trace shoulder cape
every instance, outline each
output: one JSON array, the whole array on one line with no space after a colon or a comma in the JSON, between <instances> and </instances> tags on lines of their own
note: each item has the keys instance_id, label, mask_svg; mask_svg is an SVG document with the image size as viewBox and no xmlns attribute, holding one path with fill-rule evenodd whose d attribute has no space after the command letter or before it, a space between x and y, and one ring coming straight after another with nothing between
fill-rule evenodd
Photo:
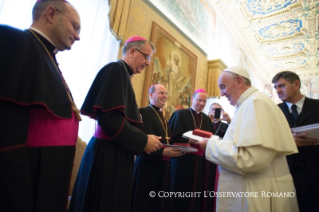
<instances>
[{"instance_id":1,"label":"shoulder cape","mask_svg":"<svg viewBox=\"0 0 319 212\"><path fill-rule=\"evenodd\" d=\"M0 64L1 68L0 75L0 100L9 101L21 105L29 106L30 105L42 105L55 116L61 118L72 118L72 113L71 104L64 85L60 75L56 69L53 62L48 55L44 48L36 38L28 31L22 31L8 26L0 25Z\"/></svg>"},{"instance_id":2,"label":"shoulder cape","mask_svg":"<svg viewBox=\"0 0 319 212\"><path fill-rule=\"evenodd\" d=\"M129 66L125 62L117 61L108 64L101 69L94 80L83 104L81 109L81 113L90 117L96 119L97 108L104 112L108 112L112 110L118 110L124 113L124 116L128 121L133 122L142 123L136 102L135 95L131 82L129 74L133 73Z\"/></svg>"}]
</instances>

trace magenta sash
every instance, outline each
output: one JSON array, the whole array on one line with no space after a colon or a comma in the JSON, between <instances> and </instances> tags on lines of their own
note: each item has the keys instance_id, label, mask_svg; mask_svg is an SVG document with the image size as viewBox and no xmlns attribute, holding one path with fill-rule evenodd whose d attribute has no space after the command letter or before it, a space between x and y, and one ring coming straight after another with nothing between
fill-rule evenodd
<instances>
[{"instance_id":1,"label":"magenta sash","mask_svg":"<svg viewBox=\"0 0 319 212\"><path fill-rule=\"evenodd\" d=\"M72 119L67 119L59 118L55 116L44 107L31 107L30 114L30 119L29 124L27 145L30 147L56 146L66 146L75 145L77 140L78 132L79 122L75 116L75 115L72 111Z\"/></svg>"},{"instance_id":2,"label":"magenta sash","mask_svg":"<svg viewBox=\"0 0 319 212\"><path fill-rule=\"evenodd\" d=\"M95 134L92 136L94 137L106 140L111 140L111 138L105 133L101 127L97 124L96 127Z\"/></svg>"}]
</instances>

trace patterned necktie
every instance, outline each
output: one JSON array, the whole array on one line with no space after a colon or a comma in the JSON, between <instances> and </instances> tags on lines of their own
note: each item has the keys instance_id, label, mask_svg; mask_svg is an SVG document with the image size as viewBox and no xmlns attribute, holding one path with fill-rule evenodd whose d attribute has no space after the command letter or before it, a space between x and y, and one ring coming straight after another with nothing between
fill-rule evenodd
<instances>
[{"instance_id":1,"label":"patterned necktie","mask_svg":"<svg viewBox=\"0 0 319 212\"><path fill-rule=\"evenodd\" d=\"M297 107L294 103L291 107L292 111L292 115L295 122L296 122L298 118L298 114Z\"/></svg>"}]
</instances>

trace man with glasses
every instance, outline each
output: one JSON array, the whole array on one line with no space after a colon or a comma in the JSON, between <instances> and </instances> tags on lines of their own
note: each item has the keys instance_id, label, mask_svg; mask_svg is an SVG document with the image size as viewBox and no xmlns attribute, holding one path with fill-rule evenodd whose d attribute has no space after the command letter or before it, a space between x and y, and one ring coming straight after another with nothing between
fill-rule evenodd
<instances>
[{"instance_id":1,"label":"man with glasses","mask_svg":"<svg viewBox=\"0 0 319 212\"><path fill-rule=\"evenodd\" d=\"M0 62L1 66L0 79L0 173L0 210L4 212L22 211L66 211L68 191L74 156L80 117L79 113L75 105L70 91L62 75L55 57L56 52L71 49L72 44L79 39L80 19L79 15L73 6L64 0L38 0L32 10L33 22L30 28L24 31L5 26L0 26Z\"/></svg>"},{"instance_id":2,"label":"man with glasses","mask_svg":"<svg viewBox=\"0 0 319 212\"><path fill-rule=\"evenodd\" d=\"M183 154L180 150L170 147L166 147L156 151L152 154L148 154L144 152L140 155L136 157L134 171L134 181L132 212L137 211L143 211L147 212L158 211L171 211L170 197L160 197L160 191L165 192L170 192L170 157L178 157ZM163 107L165 106L168 96L166 88L160 84L154 84L149 89L149 95L150 105L139 109L142 117L143 125L141 130L147 134L153 134L161 137L160 141L164 144L172 144L171 131L163 115ZM155 192L155 196L150 196L150 192Z\"/></svg>"},{"instance_id":3,"label":"man with glasses","mask_svg":"<svg viewBox=\"0 0 319 212\"><path fill-rule=\"evenodd\" d=\"M123 55L121 60L107 64L99 71L86 97L81 109L81 113L97 120L96 131L89 143L83 156L72 195L69 211L79 212L84 211L130 211L133 182L134 154L139 155L144 151L149 154L160 149L163 144L158 140L162 138L155 135L146 134L139 129L142 127L142 121L137 105L133 88L130 79L134 74L141 73L150 62L151 57L155 49L153 44L142 37L135 36L128 39L123 47L122 51Z\"/></svg>"},{"instance_id":4,"label":"man with glasses","mask_svg":"<svg viewBox=\"0 0 319 212\"><path fill-rule=\"evenodd\" d=\"M197 152L187 154L180 157L171 159L171 174L172 192L193 192L194 195L196 191L202 195L186 197L179 197L173 198L173 202L172 211L212 211L213 204L214 198L204 199L203 195L204 195L203 189L206 190L214 191L215 185L215 175L216 165L212 163L205 165L205 153L198 146L192 144L193 141L182 137L183 133L197 129L204 130L210 132L213 130L212 123L209 117L202 112L206 104L207 94L204 89L197 89L194 93L191 99L192 104L191 108L178 110L174 112L169 122L174 143L191 143L193 147L197 149ZM205 173L210 173L206 175Z\"/></svg>"},{"instance_id":5,"label":"man with glasses","mask_svg":"<svg viewBox=\"0 0 319 212\"><path fill-rule=\"evenodd\" d=\"M265 95L252 86L248 72L244 68L237 66L233 66L224 70L219 77L218 81L218 85L220 89L220 95L226 97L232 106L236 106L236 111L227 131L222 140L211 138L207 138L198 142L205 152L207 160L211 161L219 165L219 170L218 191L216 201L216 211L221 212L227 211L246 212L256 211L268 212L272 211L293 212L299 211L295 194L295 190L286 159L286 155L297 153L297 149L290 131L288 124L279 108Z\"/></svg>"}]
</instances>

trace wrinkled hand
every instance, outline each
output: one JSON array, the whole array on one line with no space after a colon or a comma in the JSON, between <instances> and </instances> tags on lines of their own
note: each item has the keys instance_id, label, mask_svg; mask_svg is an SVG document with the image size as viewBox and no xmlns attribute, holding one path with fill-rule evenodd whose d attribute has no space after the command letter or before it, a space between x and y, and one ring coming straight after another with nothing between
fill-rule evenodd
<instances>
[{"instance_id":1,"label":"wrinkled hand","mask_svg":"<svg viewBox=\"0 0 319 212\"><path fill-rule=\"evenodd\" d=\"M209 138L204 138L200 141L196 141L196 144L200 145L201 148L205 151L206 151L207 141L208 143Z\"/></svg>"},{"instance_id":2,"label":"wrinkled hand","mask_svg":"<svg viewBox=\"0 0 319 212\"><path fill-rule=\"evenodd\" d=\"M318 139L312 138L307 138L307 133L293 133L293 136L297 146L299 147L304 146L314 145L318 143Z\"/></svg>"},{"instance_id":3,"label":"wrinkled hand","mask_svg":"<svg viewBox=\"0 0 319 212\"><path fill-rule=\"evenodd\" d=\"M153 135L146 135L148 136L148 140L146 145L144 149L144 151L148 154L149 154L158 150L161 148L162 148L163 144L158 140L162 138L162 137L157 136Z\"/></svg>"},{"instance_id":4,"label":"wrinkled hand","mask_svg":"<svg viewBox=\"0 0 319 212\"><path fill-rule=\"evenodd\" d=\"M231 121L231 119L228 113L226 113L222 108L223 115L221 120L227 121L227 123L230 123Z\"/></svg>"},{"instance_id":5,"label":"wrinkled hand","mask_svg":"<svg viewBox=\"0 0 319 212\"><path fill-rule=\"evenodd\" d=\"M185 153L181 151L176 148L172 147L167 147L163 150L163 154L162 155L166 157L178 157L184 155L182 154L186 154Z\"/></svg>"}]
</instances>

